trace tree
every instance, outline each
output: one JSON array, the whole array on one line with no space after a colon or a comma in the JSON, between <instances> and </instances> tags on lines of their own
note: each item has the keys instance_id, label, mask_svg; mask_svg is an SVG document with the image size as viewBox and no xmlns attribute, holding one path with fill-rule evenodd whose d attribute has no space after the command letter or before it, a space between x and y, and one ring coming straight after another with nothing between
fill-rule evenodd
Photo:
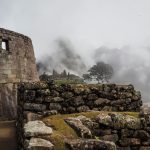
<instances>
[{"instance_id":1,"label":"tree","mask_svg":"<svg viewBox=\"0 0 150 150\"><path fill-rule=\"evenodd\" d=\"M92 79L90 75L91 74L83 74L83 76L82 76L84 79L85 80L91 81Z\"/></svg>"},{"instance_id":2,"label":"tree","mask_svg":"<svg viewBox=\"0 0 150 150\"><path fill-rule=\"evenodd\" d=\"M53 70L52 76L53 74L53 76L57 76L58 74L58 73L54 68Z\"/></svg>"},{"instance_id":3,"label":"tree","mask_svg":"<svg viewBox=\"0 0 150 150\"><path fill-rule=\"evenodd\" d=\"M98 84L101 80L102 84L104 82L108 82L110 78L111 78L113 74L113 70L112 66L103 62L98 62L97 64L93 66L88 70L89 74L88 74L91 79L96 79L98 82Z\"/></svg>"},{"instance_id":4,"label":"tree","mask_svg":"<svg viewBox=\"0 0 150 150\"><path fill-rule=\"evenodd\" d=\"M67 73L65 69L64 70L62 73L62 76L65 77L67 76Z\"/></svg>"}]
</instances>

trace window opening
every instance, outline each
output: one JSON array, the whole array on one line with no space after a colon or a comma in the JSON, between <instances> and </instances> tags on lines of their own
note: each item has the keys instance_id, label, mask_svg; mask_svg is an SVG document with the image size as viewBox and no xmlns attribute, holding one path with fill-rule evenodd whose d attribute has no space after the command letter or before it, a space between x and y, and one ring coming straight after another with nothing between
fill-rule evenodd
<instances>
[{"instance_id":1,"label":"window opening","mask_svg":"<svg viewBox=\"0 0 150 150\"><path fill-rule=\"evenodd\" d=\"M8 40L2 40L2 44L1 47L3 50L7 50L8 52L9 49Z\"/></svg>"}]
</instances>

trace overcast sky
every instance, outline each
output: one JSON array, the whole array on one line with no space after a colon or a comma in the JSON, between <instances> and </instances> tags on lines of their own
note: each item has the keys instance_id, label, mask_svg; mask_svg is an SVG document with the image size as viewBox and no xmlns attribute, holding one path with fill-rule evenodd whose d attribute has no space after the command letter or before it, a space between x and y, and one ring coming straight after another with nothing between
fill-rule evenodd
<instances>
[{"instance_id":1,"label":"overcast sky","mask_svg":"<svg viewBox=\"0 0 150 150\"><path fill-rule=\"evenodd\" d=\"M141 90L145 101L150 99L149 93L150 87L150 19L150 0L0 0L0 27L6 28L12 30L25 34L32 38L33 43L37 60L42 60L45 56L43 55L57 55L57 51L55 45L55 41L60 38L64 38L70 41L75 52L80 55L87 67L85 70L90 66L97 62L102 60L113 65L115 72L112 82L125 83L133 83L137 89Z\"/></svg>"}]
</instances>

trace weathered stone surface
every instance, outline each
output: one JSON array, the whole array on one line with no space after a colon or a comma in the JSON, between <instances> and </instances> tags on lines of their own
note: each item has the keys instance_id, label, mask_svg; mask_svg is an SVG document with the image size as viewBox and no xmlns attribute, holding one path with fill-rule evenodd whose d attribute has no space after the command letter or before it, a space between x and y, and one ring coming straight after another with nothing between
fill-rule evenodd
<instances>
[{"instance_id":1,"label":"weathered stone surface","mask_svg":"<svg viewBox=\"0 0 150 150\"><path fill-rule=\"evenodd\" d=\"M109 141L116 142L120 139L119 138L117 134L112 134L110 135L105 135L100 137L101 140Z\"/></svg>"},{"instance_id":2,"label":"weathered stone surface","mask_svg":"<svg viewBox=\"0 0 150 150\"><path fill-rule=\"evenodd\" d=\"M111 129L98 129L97 133L98 131L99 136L110 135L112 131Z\"/></svg>"},{"instance_id":3,"label":"weathered stone surface","mask_svg":"<svg viewBox=\"0 0 150 150\"><path fill-rule=\"evenodd\" d=\"M31 39L28 37L24 35L15 32L0 28L0 116L5 117L11 119L16 119L17 115L17 84L21 82L34 82L39 80L37 71L36 66L34 53ZM2 47L2 42L6 43L6 47L4 50Z\"/></svg>"},{"instance_id":4,"label":"weathered stone surface","mask_svg":"<svg viewBox=\"0 0 150 150\"><path fill-rule=\"evenodd\" d=\"M141 146L139 150L150 150L150 146Z\"/></svg>"},{"instance_id":5,"label":"weathered stone surface","mask_svg":"<svg viewBox=\"0 0 150 150\"><path fill-rule=\"evenodd\" d=\"M70 113L75 113L76 111L75 107L67 107L67 112Z\"/></svg>"},{"instance_id":6,"label":"weathered stone surface","mask_svg":"<svg viewBox=\"0 0 150 150\"><path fill-rule=\"evenodd\" d=\"M52 100L52 102L61 102L65 100L61 97L53 97Z\"/></svg>"},{"instance_id":7,"label":"weathered stone surface","mask_svg":"<svg viewBox=\"0 0 150 150\"><path fill-rule=\"evenodd\" d=\"M150 137L147 141L143 141L142 144L142 145L146 146L150 146Z\"/></svg>"},{"instance_id":8,"label":"weathered stone surface","mask_svg":"<svg viewBox=\"0 0 150 150\"><path fill-rule=\"evenodd\" d=\"M11 119L16 119L17 113L17 84L13 83L6 83L8 84L4 83L6 84L0 84L0 115L1 117L5 117Z\"/></svg>"},{"instance_id":9,"label":"weathered stone surface","mask_svg":"<svg viewBox=\"0 0 150 150\"><path fill-rule=\"evenodd\" d=\"M113 127L112 119L110 115L109 117L109 115L104 113L100 113L96 118L96 121L101 124L108 126Z\"/></svg>"},{"instance_id":10,"label":"weathered stone surface","mask_svg":"<svg viewBox=\"0 0 150 150\"><path fill-rule=\"evenodd\" d=\"M0 28L0 43L4 40L7 44L8 45L5 50L0 47L0 83L17 83L21 81L22 82L31 82L38 81L38 76L37 72L36 67L34 52L31 39L28 37L24 35L4 29Z\"/></svg>"},{"instance_id":11,"label":"weathered stone surface","mask_svg":"<svg viewBox=\"0 0 150 150\"><path fill-rule=\"evenodd\" d=\"M96 119L99 123L107 126L112 127L116 129L122 129L126 127L128 127L130 129L140 129L141 125L140 119L138 118L133 117L128 115L125 115L117 113L110 113L108 114L100 113L97 117Z\"/></svg>"},{"instance_id":12,"label":"weathered stone surface","mask_svg":"<svg viewBox=\"0 0 150 150\"><path fill-rule=\"evenodd\" d=\"M123 146L137 145L140 145L141 143L140 139L134 138L125 138L120 140L120 145Z\"/></svg>"},{"instance_id":13,"label":"weathered stone surface","mask_svg":"<svg viewBox=\"0 0 150 150\"><path fill-rule=\"evenodd\" d=\"M54 115L58 114L58 111L56 110L46 110L48 111L43 111L42 114L44 117L51 116L49 115Z\"/></svg>"},{"instance_id":14,"label":"weathered stone surface","mask_svg":"<svg viewBox=\"0 0 150 150\"><path fill-rule=\"evenodd\" d=\"M94 100L98 99L98 96L95 94L89 94L88 96L88 100Z\"/></svg>"},{"instance_id":15,"label":"weathered stone surface","mask_svg":"<svg viewBox=\"0 0 150 150\"><path fill-rule=\"evenodd\" d=\"M24 116L27 120L27 122L32 121L38 120L42 118L42 115L36 114L37 113L28 112L24 112Z\"/></svg>"},{"instance_id":16,"label":"weathered stone surface","mask_svg":"<svg viewBox=\"0 0 150 150\"><path fill-rule=\"evenodd\" d=\"M81 96L78 96L70 100L70 104L73 106L79 106L84 104L84 102Z\"/></svg>"},{"instance_id":17,"label":"weathered stone surface","mask_svg":"<svg viewBox=\"0 0 150 150\"><path fill-rule=\"evenodd\" d=\"M99 124L95 122L94 122L89 118L86 117L82 115L80 116L78 116L77 119L79 119L83 124L84 125L90 129L92 129L99 128Z\"/></svg>"},{"instance_id":18,"label":"weathered stone surface","mask_svg":"<svg viewBox=\"0 0 150 150\"><path fill-rule=\"evenodd\" d=\"M84 105L77 108L78 113L79 112L85 112L91 109L87 106Z\"/></svg>"},{"instance_id":19,"label":"weathered stone surface","mask_svg":"<svg viewBox=\"0 0 150 150\"><path fill-rule=\"evenodd\" d=\"M93 103L97 106L100 106L109 105L110 101L111 100L100 98L98 99Z\"/></svg>"},{"instance_id":20,"label":"weathered stone surface","mask_svg":"<svg viewBox=\"0 0 150 150\"><path fill-rule=\"evenodd\" d=\"M66 99L73 97L75 95L71 92L64 92L63 94L62 92L62 97L64 98L68 98Z\"/></svg>"},{"instance_id":21,"label":"weathered stone surface","mask_svg":"<svg viewBox=\"0 0 150 150\"><path fill-rule=\"evenodd\" d=\"M134 133L134 130L129 130L131 129L123 128L125 129L121 129L121 138L130 137L132 137Z\"/></svg>"},{"instance_id":22,"label":"weathered stone surface","mask_svg":"<svg viewBox=\"0 0 150 150\"><path fill-rule=\"evenodd\" d=\"M150 137L149 133L144 130L139 130L135 131L135 132L133 136L137 138L139 138L143 140L147 140L150 139Z\"/></svg>"},{"instance_id":23,"label":"weathered stone surface","mask_svg":"<svg viewBox=\"0 0 150 150\"><path fill-rule=\"evenodd\" d=\"M50 103L49 108L50 110L54 110L61 111L62 110L62 106L60 104L56 103Z\"/></svg>"},{"instance_id":24,"label":"weathered stone surface","mask_svg":"<svg viewBox=\"0 0 150 150\"><path fill-rule=\"evenodd\" d=\"M24 110L25 110L29 111L27 110L32 111L38 111L42 112L42 111L46 110L46 105L33 103L25 103L24 106Z\"/></svg>"},{"instance_id":25,"label":"weathered stone surface","mask_svg":"<svg viewBox=\"0 0 150 150\"><path fill-rule=\"evenodd\" d=\"M84 140L86 139L77 139L79 140L66 141L66 146L71 150L117 150L116 147L116 145L112 142L99 140L89 139Z\"/></svg>"},{"instance_id":26,"label":"weathered stone surface","mask_svg":"<svg viewBox=\"0 0 150 150\"><path fill-rule=\"evenodd\" d=\"M117 150L131 150L130 147L117 147Z\"/></svg>"},{"instance_id":27,"label":"weathered stone surface","mask_svg":"<svg viewBox=\"0 0 150 150\"><path fill-rule=\"evenodd\" d=\"M29 142L28 149L29 150L53 150L54 146L51 142L40 138L31 138Z\"/></svg>"},{"instance_id":28,"label":"weathered stone surface","mask_svg":"<svg viewBox=\"0 0 150 150\"><path fill-rule=\"evenodd\" d=\"M52 128L48 127L41 121L31 121L29 122L24 125L24 130L26 138L27 137L32 137L42 135L48 135L52 134Z\"/></svg>"},{"instance_id":29,"label":"weathered stone surface","mask_svg":"<svg viewBox=\"0 0 150 150\"><path fill-rule=\"evenodd\" d=\"M35 100L36 96L36 92L33 90L27 90L25 93L25 100L27 101L31 101Z\"/></svg>"},{"instance_id":30,"label":"weathered stone surface","mask_svg":"<svg viewBox=\"0 0 150 150\"><path fill-rule=\"evenodd\" d=\"M77 132L77 133L80 137L85 138L91 138L92 136L92 134L90 130L85 126L83 124L80 119L81 118L68 118L64 120Z\"/></svg>"}]
</instances>

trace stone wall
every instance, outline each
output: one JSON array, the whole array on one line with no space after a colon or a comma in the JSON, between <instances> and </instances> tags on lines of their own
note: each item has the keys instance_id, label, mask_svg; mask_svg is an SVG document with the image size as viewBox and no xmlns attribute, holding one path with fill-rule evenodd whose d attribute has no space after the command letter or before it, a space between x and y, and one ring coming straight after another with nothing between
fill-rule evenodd
<instances>
[{"instance_id":1,"label":"stone wall","mask_svg":"<svg viewBox=\"0 0 150 150\"><path fill-rule=\"evenodd\" d=\"M0 116L10 118L10 116L12 116L11 120L12 119L16 116L17 102L15 90L17 89L12 87L16 87L16 84L22 82L32 82L37 81L39 80L38 75L36 68L36 64L35 59L34 52L31 39L28 37L24 35L15 32L0 28L0 89L1 87L0 94Z\"/></svg>"},{"instance_id":2,"label":"stone wall","mask_svg":"<svg viewBox=\"0 0 150 150\"><path fill-rule=\"evenodd\" d=\"M82 139L78 140L68 141L67 144L70 150L75 150L86 149L86 146L89 141L90 144L90 140L85 140L87 139L96 138L97 140L108 141L115 143L116 147L116 148L113 149L122 150L149 150L150 148L150 115L136 116L128 115L120 113L115 113L111 112L111 113L100 112L96 117L91 119L84 116L72 117L66 119L66 121L77 133ZM94 150L92 143L91 145L92 145L90 150Z\"/></svg>"},{"instance_id":3,"label":"stone wall","mask_svg":"<svg viewBox=\"0 0 150 150\"><path fill-rule=\"evenodd\" d=\"M92 85L82 84L74 85L69 85L65 84L61 85L56 85L52 83L40 82L36 82L38 83L30 83L22 84L21 88L25 88L23 90L24 98L17 101L23 101L24 103L24 107L23 105L24 110L29 111L36 112L41 113L39 112L45 113L51 110L55 110L62 114L65 113L69 113L84 112L90 110L94 110L115 111L139 111L142 104L140 92L134 90L134 87L131 85L118 85L112 84Z\"/></svg>"},{"instance_id":4,"label":"stone wall","mask_svg":"<svg viewBox=\"0 0 150 150\"><path fill-rule=\"evenodd\" d=\"M30 81L35 82L33 81L38 81L38 76L36 68L34 52L31 39L28 37L18 33L4 29L0 28L0 83L13 83ZM2 48L2 44L4 41L7 47L6 46L6 50Z\"/></svg>"},{"instance_id":5,"label":"stone wall","mask_svg":"<svg viewBox=\"0 0 150 150\"><path fill-rule=\"evenodd\" d=\"M36 132L35 135L29 136L24 136L28 133L25 132L25 126L29 126L30 122L38 120L43 117L58 114L56 113L65 114L82 112L91 111L131 111L140 111L141 103L142 105L140 92L135 91L133 85L117 85L113 84L91 85L69 85L65 84L61 85L56 85L52 82L37 82L35 83L24 83L20 84L18 91L18 117L17 121L18 121L17 125L18 133L18 143L20 150L23 146L25 150L28 146L31 140L36 141L38 139L32 139L38 137L36 134L39 134L40 131ZM104 129L104 136L108 134L112 136L108 137L113 139L114 136L120 138L121 128L117 129L111 128L111 125L106 126L106 125L99 129L94 122L95 125L91 128L93 133L96 131L98 133ZM113 125L113 121L109 117L106 117L106 121L108 119ZM41 124L41 122L35 122L34 125ZM100 136L92 134L94 136L100 138ZM144 129L143 127L138 129L140 130ZM110 130L107 132L108 128ZM131 131L136 129L131 129ZM113 133L116 135L112 135ZM125 126L122 127L126 128ZM69 145L69 143L66 144ZM106 133L105 131L106 128ZM130 133L130 128L129 131ZM91 142L93 141L88 141ZM80 149L82 148L77 148Z\"/></svg>"},{"instance_id":6,"label":"stone wall","mask_svg":"<svg viewBox=\"0 0 150 150\"><path fill-rule=\"evenodd\" d=\"M17 114L17 84L13 83L2 83L4 84L0 84L0 118L11 120L16 118Z\"/></svg>"}]
</instances>

